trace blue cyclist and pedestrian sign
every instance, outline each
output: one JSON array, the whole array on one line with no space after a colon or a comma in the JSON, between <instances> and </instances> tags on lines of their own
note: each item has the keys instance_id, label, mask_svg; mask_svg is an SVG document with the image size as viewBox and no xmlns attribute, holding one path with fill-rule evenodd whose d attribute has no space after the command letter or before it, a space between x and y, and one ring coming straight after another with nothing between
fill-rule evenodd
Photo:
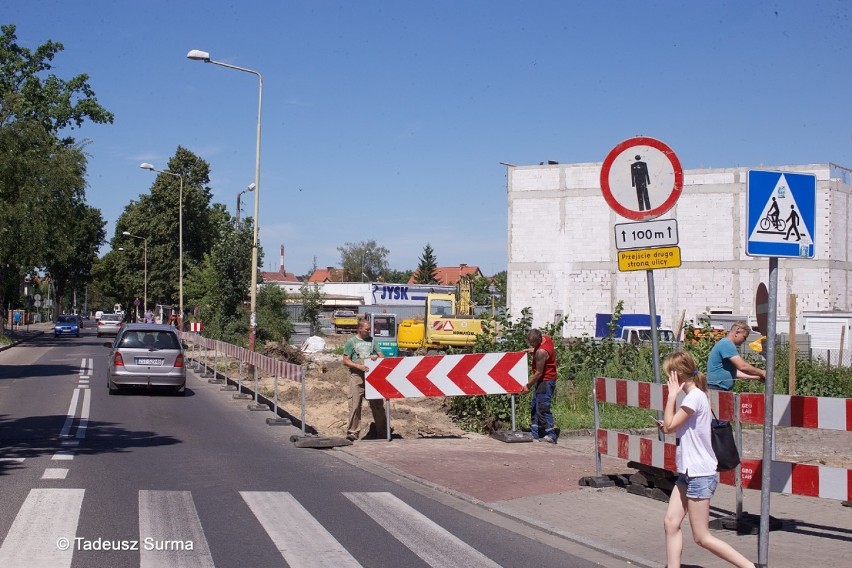
<instances>
[{"instance_id":1,"label":"blue cyclist and pedestrian sign","mask_svg":"<svg viewBox=\"0 0 852 568\"><path fill-rule=\"evenodd\" d=\"M815 249L816 217L816 177L812 174L771 171L750 170L748 174L747 193L747 216L746 255L753 256L802 258L813 258Z\"/></svg>"}]
</instances>

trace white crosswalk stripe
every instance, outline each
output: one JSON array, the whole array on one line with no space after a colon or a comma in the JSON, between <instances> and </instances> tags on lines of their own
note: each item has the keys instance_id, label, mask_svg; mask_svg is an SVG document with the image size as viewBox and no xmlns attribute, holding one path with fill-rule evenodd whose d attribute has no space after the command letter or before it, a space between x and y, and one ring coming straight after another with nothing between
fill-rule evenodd
<instances>
[{"instance_id":1,"label":"white crosswalk stripe","mask_svg":"<svg viewBox=\"0 0 852 568\"><path fill-rule=\"evenodd\" d=\"M0 547L0 567L11 566L23 568L70 568L76 550L88 550L76 545L77 531L85 489L31 489ZM180 568L214 568L215 564L191 492L185 491L140 490L138 494L139 564L140 568L158 568L164 566ZM291 568L358 567L359 563L333 535L289 493L270 491L244 491L239 494L269 537L278 552ZM499 565L392 494L385 492L368 493L346 492L344 496L426 564L434 568L447 568L461 566L476 568L495 568ZM98 538L111 539L110 535L99 535ZM62 479L57 475L45 479Z\"/></svg>"},{"instance_id":2,"label":"white crosswalk stripe","mask_svg":"<svg viewBox=\"0 0 852 568\"><path fill-rule=\"evenodd\" d=\"M162 491L140 490L139 498L140 568L158 568L164 566L179 568L213 568L214 564L191 494L187 491Z\"/></svg>"},{"instance_id":3,"label":"white crosswalk stripe","mask_svg":"<svg viewBox=\"0 0 852 568\"><path fill-rule=\"evenodd\" d=\"M240 492L252 512L261 524L291 568L332 567L354 567L360 565L320 523L291 495L285 492L252 492Z\"/></svg>"},{"instance_id":4,"label":"white crosswalk stripe","mask_svg":"<svg viewBox=\"0 0 852 568\"><path fill-rule=\"evenodd\" d=\"M454 568L458 566L490 568L499 568L499 565L390 493L385 492L373 493L348 493L343 494L398 540L433 568Z\"/></svg>"},{"instance_id":5,"label":"white crosswalk stripe","mask_svg":"<svg viewBox=\"0 0 852 568\"><path fill-rule=\"evenodd\" d=\"M25 500L0 548L0 565L19 568L62 568L71 566L73 554L73 545L85 490L81 489L32 489Z\"/></svg>"}]
</instances>

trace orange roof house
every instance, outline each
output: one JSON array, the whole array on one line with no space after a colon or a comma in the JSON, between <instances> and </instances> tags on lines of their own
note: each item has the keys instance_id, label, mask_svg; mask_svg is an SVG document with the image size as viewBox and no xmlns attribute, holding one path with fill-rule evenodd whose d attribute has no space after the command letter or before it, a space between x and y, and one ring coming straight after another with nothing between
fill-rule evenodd
<instances>
[{"instance_id":1,"label":"orange roof house","mask_svg":"<svg viewBox=\"0 0 852 568\"><path fill-rule=\"evenodd\" d=\"M474 279L484 276L477 266L469 266L466 264L461 264L457 266L443 267L437 267L435 271L438 285L455 285L464 275ZM416 270L407 283L411 284L415 283L417 272Z\"/></svg>"},{"instance_id":2,"label":"orange roof house","mask_svg":"<svg viewBox=\"0 0 852 568\"><path fill-rule=\"evenodd\" d=\"M344 282L344 270L332 267L325 268L317 268L306 281L309 283L340 282Z\"/></svg>"}]
</instances>

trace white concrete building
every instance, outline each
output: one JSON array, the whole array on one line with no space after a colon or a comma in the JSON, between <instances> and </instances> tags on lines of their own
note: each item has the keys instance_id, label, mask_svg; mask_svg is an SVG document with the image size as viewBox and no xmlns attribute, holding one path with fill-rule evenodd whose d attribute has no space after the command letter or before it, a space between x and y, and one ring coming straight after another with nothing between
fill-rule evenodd
<instances>
[{"instance_id":1,"label":"white concrete building","mask_svg":"<svg viewBox=\"0 0 852 568\"><path fill-rule=\"evenodd\" d=\"M798 316L807 311L852 310L852 233L849 220L852 209L852 171L832 164L813 164L776 167L741 167L685 170L683 192L675 206L660 218L677 218L682 267L654 271L657 310L663 326L674 327L684 309L687 321L709 313L755 314L755 292L760 282L768 283L768 258L746 256L746 182L749 169L810 173L817 177L815 255L814 259L779 259L778 319L788 319L788 294L796 294ZM531 307L536 327L552 321L556 315L567 315L564 337L594 335L595 313L610 313L620 299L624 302L624 313L649 313L647 271L619 272L613 225L631 221L612 212L600 190L601 163L510 166L507 171L508 214L508 310L516 318L524 307Z\"/></svg>"}]
</instances>

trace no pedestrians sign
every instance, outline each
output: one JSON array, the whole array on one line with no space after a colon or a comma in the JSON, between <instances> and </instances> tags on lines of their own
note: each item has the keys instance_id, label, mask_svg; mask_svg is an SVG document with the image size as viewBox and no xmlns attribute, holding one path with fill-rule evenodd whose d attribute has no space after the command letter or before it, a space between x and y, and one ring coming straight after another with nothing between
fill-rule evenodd
<instances>
[{"instance_id":1,"label":"no pedestrians sign","mask_svg":"<svg viewBox=\"0 0 852 568\"><path fill-rule=\"evenodd\" d=\"M623 141L610 151L603 163L600 178L602 193L609 206L622 217L638 221L653 219L663 214L674 206L682 191L683 183L683 173L681 165L673 150L664 143L653 138L640 136Z\"/></svg>"}]
</instances>

